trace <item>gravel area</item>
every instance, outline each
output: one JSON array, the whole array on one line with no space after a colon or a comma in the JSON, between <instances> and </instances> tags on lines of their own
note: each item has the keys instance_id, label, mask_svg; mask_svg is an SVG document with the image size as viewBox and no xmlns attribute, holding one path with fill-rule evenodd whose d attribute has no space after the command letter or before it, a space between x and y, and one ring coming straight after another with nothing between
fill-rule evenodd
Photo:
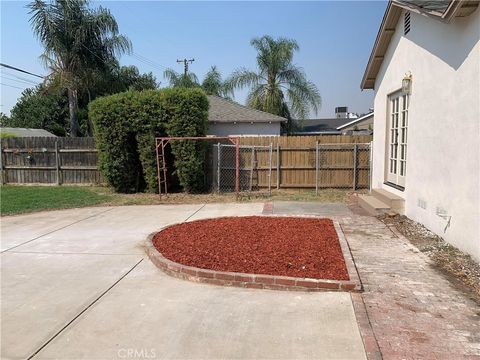
<instances>
[{"instance_id":1,"label":"gravel area","mask_svg":"<svg viewBox=\"0 0 480 360\"><path fill-rule=\"evenodd\" d=\"M393 225L413 244L421 251L429 256L435 263L439 270L446 275L453 285L470 294L472 298L480 304L480 264L473 260L470 256L465 254L455 247L447 243L440 237L430 231L422 225L404 216L398 216L391 217L387 216L380 218L386 225Z\"/></svg>"}]
</instances>

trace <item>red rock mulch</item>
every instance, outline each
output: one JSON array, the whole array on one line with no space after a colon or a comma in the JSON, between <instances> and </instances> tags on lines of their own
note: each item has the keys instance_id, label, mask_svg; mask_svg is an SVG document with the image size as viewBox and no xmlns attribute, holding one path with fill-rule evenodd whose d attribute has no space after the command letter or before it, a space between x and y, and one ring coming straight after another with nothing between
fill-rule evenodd
<instances>
[{"instance_id":1,"label":"red rock mulch","mask_svg":"<svg viewBox=\"0 0 480 360\"><path fill-rule=\"evenodd\" d=\"M328 219L288 218L260 217L250 216L203 220L178 224L159 232L153 239L154 246L166 259L185 265L210 270L307 278L341 280L349 280L348 274L336 231L333 222Z\"/></svg>"}]
</instances>

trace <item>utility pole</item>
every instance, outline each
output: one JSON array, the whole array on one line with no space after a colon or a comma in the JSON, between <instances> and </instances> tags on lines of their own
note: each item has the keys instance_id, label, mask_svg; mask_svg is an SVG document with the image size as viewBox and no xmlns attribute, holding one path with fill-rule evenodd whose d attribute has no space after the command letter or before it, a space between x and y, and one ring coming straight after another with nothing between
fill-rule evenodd
<instances>
[{"instance_id":1,"label":"utility pole","mask_svg":"<svg viewBox=\"0 0 480 360\"><path fill-rule=\"evenodd\" d=\"M177 63L183 63L184 65L184 76L187 76L189 64L194 62L195 60L194 58L190 59L183 58L185 59L181 60L177 59Z\"/></svg>"}]
</instances>

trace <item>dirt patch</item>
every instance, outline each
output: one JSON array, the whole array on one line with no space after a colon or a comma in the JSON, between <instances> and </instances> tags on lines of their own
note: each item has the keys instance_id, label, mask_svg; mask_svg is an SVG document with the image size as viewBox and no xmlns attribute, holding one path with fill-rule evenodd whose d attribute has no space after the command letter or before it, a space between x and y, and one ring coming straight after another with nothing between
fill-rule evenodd
<instances>
[{"instance_id":1,"label":"dirt patch","mask_svg":"<svg viewBox=\"0 0 480 360\"><path fill-rule=\"evenodd\" d=\"M399 232L404 236L422 252L426 254L434 261L436 268L442 272L450 281L454 286L466 293L476 302L480 303L480 264L474 261L470 256L463 253L453 246L447 243L440 237L430 231L422 225L404 216L398 216L391 217L385 216L380 219L388 225L394 225Z\"/></svg>"},{"instance_id":2,"label":"dirt patch","mask_svg":"<svg viewBox=\"0 0 480 360\"><path fill-rule=\"evenodd\" d=\"M327 219L283 218L259 217L252 216L203 220L174 225L155 235L153 242L156 249L167 259L185 265L211 270L320 279L349 280L348 274L336 231L333 222Z\"/></svg>"},{"instance_id":3,"label":"dirt patch","mask_svg":"<svg viewBox=\"0 0 480 360\"><path fill-rule=\"evenodd\" d=\"M160 197L158 194L148 193L125 194L115 193L110 187L88 187L99 195L107 195L111 197L110 201L101 205L145 205L168 204L186 204L209 203L257 202L262 202L267 200L274 201L304 201L336 203L340 203L344 201L347 191L343 189L322 189L316 194L314 190L297 189L293 190L287 189L273 190L270 196L265 188L255 192L242 192L238 196L234 193L213 193L201 194L171 193L167 196Z\"/></svg>"}]
</instances>

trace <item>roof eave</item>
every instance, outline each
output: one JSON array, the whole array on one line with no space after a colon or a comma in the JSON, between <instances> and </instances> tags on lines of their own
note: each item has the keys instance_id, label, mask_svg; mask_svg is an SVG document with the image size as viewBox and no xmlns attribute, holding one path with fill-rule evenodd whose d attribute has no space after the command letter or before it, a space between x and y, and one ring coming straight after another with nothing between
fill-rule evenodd
<instances>
[{"instance_id":1,"label":"roof eave","mask_svg":"<svg viewBox=\"0 0 480 360\"><path fill-rule=\"evenodd\" d=\"M344 124L336 128L337 130L341 130L344 128L352 125L367 119L374 116L374 112L372 112L360 117L355 119L350 122Z\"/></svg>"},{"instance_id":2,"label":"roof eave","mask_svg":"<svg viewBox=\"0 0 480 360\"><path fill-rule=\"evenodd\" d=\"M390 0L388 4L383 18L368 62L360 86L361 90L370 89L374 89L376 77L376 74L372 76L372 70L374 62L378 61L383 62L384 51L381 55L379 51L380 44L385 42L389 43L391 37L396 29L391 27L387 28L387 24L396 23L398 20L399 16L398 12L391 11L394 7L392 1Z\"/></svg>"},{"instance_id":3,"label":"roof eave","mask_svg":"<svg viewBox=\"0 0 480 360\"><path fill-rule=\"evenodd\" d=\"M458 1L454 0L450 1L450 2L447 8L444 12L434 11L427 11L413 4L407 3L401 0L395 0L395 5L406 10L416 13L423 16L429 17L446 22L450 22L451 19L455 16L458 11L462 6L462 1Z\"/></svg>"},{"instance_id":4,"label":"roof eave","mask_svg":"<svg viewBox=\"0 0 480 360\"><path fill-rule=\"evenodd\" d=\"M383 18L368 62L360 86L361 90L370 89L374 89L377 75L383 61L384 56L388 48L392 36L395 30L393 24L397 25L402 8L438 20L443 21L448 23L452 19L457 16L467 16L473 12L480 3L478 0L466 1L452 0L447 9L443 13L435 12L427 12L411 4L405 3L400 0L389 0L385 13Z\"/></svg>"}]
</instances>

